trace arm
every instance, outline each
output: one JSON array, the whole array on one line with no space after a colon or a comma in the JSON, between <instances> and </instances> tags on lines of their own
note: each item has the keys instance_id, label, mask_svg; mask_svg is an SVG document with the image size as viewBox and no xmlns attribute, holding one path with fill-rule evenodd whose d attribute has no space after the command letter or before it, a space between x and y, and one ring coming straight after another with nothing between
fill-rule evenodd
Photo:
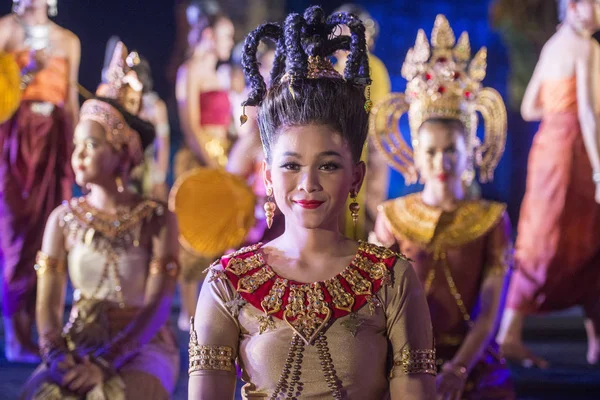
<instances>
[{"instance_id":1,"label":"arm","mask_svg":"<svg viewBox=\"0 0 600 400\"><path fill-rule=\"evenodd\" d=\"M598 79L597 74L600 67L598 59L599 55L598 46L594 44L590 41L588 47L581 49L584 55L576 62L576 75L577 97L579 119L586 150L594 172L600 172L600 152L598 140L599 121L598 118L598 101L596 93L598 87Z\"/></svg>"},{"instance_id":2,"label":"arm","mask_svg":"<svg viewBox=\"0 0 600 400\"><path fill-rule=\"evenodd\" d=\"M428 306L423 289L412 267L408 261L398 260L395 267L393 288L386 288L387 298L385 302L388 338L391 344L394 362L390 377L390 388L391 400L427 400L434 399L435 393L435 352L433 348L433 337L431 321Z\"/></svg>"},{"instance_id":3,"label":"arm","mask_svg":"<svg viewBox=\"0 0 600 400\"><path fill-rule=\"evenodd\" d=\"M62 229L59 225L62 211L62 206L53 211L47 221L43 237L42 247L36 261L37 283L36 316L36 324L39 337L40 351L44 361L55 374L56 374L58 365L65 357L68 352L62 333L62 327L67 280L67 274L65 262L66 255L64 234ZM53 376L56 382L61 382L61 378Z\"/></svg>"},{"instance_id":4,"label":"arm","mask_svg":"<svg viewBox=\"0 0 600 400\"><path fill-rule=\"evenodd\" d=\"M195 317L191 324L190 341L189 347L190 357L188 394L189 400L204 399L234 399L236 380L234 361L238 358L240 329L237 319L231 313L226 306L226 302L231 301L237 294L225 278L213 279L216 275L207 278L202 286L196 309ZM216 349L223 354L220 362L202 366L200 351ZM214 268L223 269L219 266Z\"/></svg>"},{"instance_id":5,"label":"arm","mask_svg":"<svg viewBox=\"0 0 600 400\"><path fill-rule=\"evenodd\" d=\"M508 272L510 259L509 254L511 250L510 233L510 223L508 218L505 214L499 223L490 234L487 251L486 264L484 268L484 276L480 296L480 312L472 327L452 361L456 365L465 366L469 372L480 359L485 350L493 340L501 315L502 306L501 301L505 279Z\"/></svg>"},{"instance_id":6,"label":"arm","mask_svg":"<svg viewBox=\"0 0 600 400\"><path fill-rule=\"evenodd\" d=\"M174 214L165 210L165 215L153 226L160 226L160 231L153 239L153 259L150 265L149 275L146 284L145 304L135 319L106 346L95 353L93 357L103 368L117 370L134 355L139 348L149 342L169 318L172 298L175 288L179 268L177 262L179 249L177 224Z\"/></svg>"},{"instance_id":7,"label":"arm","mask_svg":"<svg viewBox=\"0 0 600 400\"><path fill-rule=\"evenodd\" d=\"M157 150L156 171L154 171L155 175L152 176L152 181L153 185L163 185L165 184L169 166L170 142L170 130L166 105L162 100L158 100L156 104L155 115L155 124L157 136L156 137L155 142Z\"/></svg>"},{"instance_id":8,"label":"arm","mask_svg":"<svg viewBox=\"0 0 600 400\"><path fill-rule=\"evenodd\" d=\"M1 18L0 19L0 51L4 52L8 51L8 43L11 37L11 27L14 16L10 14Z\"/></svg>"},{"instance_id":9,"label":"arm","mask_svg":"<svg viewBox=\"0 0 600 400\"><path fill-rule=\"evenodd\" d=\"M79 105L78 82L78 75L80 64L81 45L79 39L75 34L71 34L71 43L69 53L70 72L69 81L69 89L68 98L66 106L68 112L71 116L73 129L78 122L79 116Z\"/></svg>"},{"instance_id":10,"label":"arm","mask_svg":"<svg viewBox=\"0 0 600 400\"><path fill-rule=\"evenodd\" d=\"M200 95L200 79L198 79L197 74L191 72L190 69L192 61L189 62L181 66L177 74L176 93L180 123L184 136L185 142L196 157L208 166L218 166L217 162L208 156L202 143L198 142L201 136L200 115L199 93Z\"/></svg>"},{"instance_id":11,"label":"arm","mask_svg":"<svg viewBox=\"0 0 600 400\"><path fill-rule=\"evenodd\" d=\"M542 80L541 73L541 62L538 62L531 79L526 89L521 105L521 116L526 121L538 121L542 119L543 115L543 109L539 99ZM544 52L543 50L540 59L540 60L544 60Z\"/></svg>"},{"instance_id":12,"label":"arm","mask_svg":"<svg viewBox=\"0 0 600 400\"><path fill-rule=\"evenodd\" d=\"M251 175L254 170L258 151L262 151L258 128L256 121L256 112L255 107L247 107L248 121L238 129L239 137L231 149L226 169L230 173L246 178Z\"/></svg>"}]
</instances>

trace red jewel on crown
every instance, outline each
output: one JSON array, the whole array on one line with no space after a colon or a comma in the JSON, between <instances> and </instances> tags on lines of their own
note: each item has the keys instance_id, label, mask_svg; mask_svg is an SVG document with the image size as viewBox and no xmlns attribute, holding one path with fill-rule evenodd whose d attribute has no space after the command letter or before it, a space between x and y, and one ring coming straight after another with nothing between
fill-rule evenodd
<instances>
[{"instance_id":1,"label":"red jewel on crown","mask_svg":"<svg viewBox=\"0 0 600 400\"><path fill-rule=\"evenodd\" d=\"M447 58L445 57L439 57L437 60L438 63L445 63L447 62Z\"/></svg>"},{"instance_id":2,"label":"red jewel on crown","mask_svg":"<svg viewBox=\"0 0 600 400\"><path fill-rule=\"evenodd\" d=\"M469 91L466 91L464 92L465 98L470 99L471 99L472 95L473 94Z\"/></svg>"},{"instance_id":3,"label":"red jewel on crown","mask_svg":"<svg viewBox=\"0 0 600 400\"><path fill-rule=\"evenodd\" d=\"M438 91L440 94L444 94L446 90L446 89L444 86L440 86L438 89Z\"/></svg>"},{"instance_id":4,"label":"red jewel on crown","mask_svg":"<svg viewBox=\"0 0 600 400\"><path fill-rule=\"evenodd\" d=\"M429 81L432 79L432 75L430 73L426 73L425 78L428 82Z\"/></svg>"},{"instance_id":5,"label":"red jewel on crown","mask_svg":"<svg viewBox=\"0 0 600 400\"><path fill-rule=\"evenodd\" d=\"M454 80L458 80L460 78L461 74L459 72L455 71L453 73L453 78Z\"/></svg>"}]
</instances>

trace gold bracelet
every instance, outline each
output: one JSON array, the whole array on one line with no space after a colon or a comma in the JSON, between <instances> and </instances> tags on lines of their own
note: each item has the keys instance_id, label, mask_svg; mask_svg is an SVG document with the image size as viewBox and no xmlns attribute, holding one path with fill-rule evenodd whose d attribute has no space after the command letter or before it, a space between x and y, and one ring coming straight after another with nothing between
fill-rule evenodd
<instances>
[{"instance_id":1,"label":"gold bracelet","mask_svg":"<svg viewBox=\"0 0 600 400\"><path fill-rule=\"evenodd\" d=\"M179 274L180 270L180 266L178 260L174 257L168 257L170 258L157 259L153 259L150 263L149 269L150 275L164 274L172 278L176 278Z\"/></svg>"},{"instance_id":2,"label":"gold bracelet","mask_svg":"<svg viewBox=\"0 0 600 400\"><path fill-rule=\"evenodd\" d=\"M34 268L38 277L43 275L48 271L62 274L66 272L66 265L64 261L57 258L52 257L43 252L39 251L36 256L36 262Z\"/></svg>"},{"instance_id":3,"label":"gold bracelet","mask_svg":"<svg viewBox=\"0 0 600 400\"><path fill-rule=\"evenodd\" d=\"M402 368L403 374L416 374L423 373L433 375L437 375L435 350L431 349L424 349L410 350L406 347L401 354L400 360L394 361L394 366Z\"/></svg>"}]
</instances>

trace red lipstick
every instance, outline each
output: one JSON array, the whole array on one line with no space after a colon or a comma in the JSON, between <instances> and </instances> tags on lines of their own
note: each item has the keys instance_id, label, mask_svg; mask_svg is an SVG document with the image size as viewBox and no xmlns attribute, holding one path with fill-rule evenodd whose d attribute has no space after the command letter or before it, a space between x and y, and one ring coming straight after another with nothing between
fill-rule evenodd
<instances>
[{"instance_id":1,"label":"red lipstick","mask_svg":"<svg viewBox=\"0 0 600 400\"><path fill-rule=\"evenodd\" d=\"M324 203L323 201L309 200L297 200L293 202L306 209L315 209L317 208Z\"/></svg>"}]
</instances>

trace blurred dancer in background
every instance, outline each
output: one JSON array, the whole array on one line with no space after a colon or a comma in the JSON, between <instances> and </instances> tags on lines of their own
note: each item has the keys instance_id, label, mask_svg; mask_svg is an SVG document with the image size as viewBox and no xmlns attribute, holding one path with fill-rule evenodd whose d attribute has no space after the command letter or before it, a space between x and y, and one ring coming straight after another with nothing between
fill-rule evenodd
<instances>
[{"instance_id":1,"label":"blurred dancer in background","mask_svg":"<svg viewBox=\"0 0 600 400\"><path fill-rule=\"evenodd\" d=\"M562 25L545 45L522 102L521 113L526 121L541 120L541 125L530 151L526 193L522 204L516 243L515 264L516 270L511 282L504 316L498 338L505 355L528 366L547 367L547 362L531 353L522 343L522 330L525 317L530 314L560 310L576 305L584 306L586 318L585 324L588 337L588 363L597 364L600 354L600 153L599 133L600 127L598 95L600 87L597 73L600 69L600 47L591 34L600 27L600 4L593 0L560 0Z\"/></svg>"},{"instance_id":2,"label":"blurred dancer in background","mask_svg":"<svg viewBox=\"0 0 600 400\"><path fill-rule=\"evenodd\" d=\"M41 246L45 222L53 209L71 196L72 172L69 161L72 148L72 126L77 122L79 109L77 87L80 53L80 44L77 36L49 20L48 15L57 15L57 0L18 0L13 2L13 13L0 19L0 51L13 53L21 69L22 104L14 116L0 126L0 233L0 263L3 274L2 307L5 335L5 354L9 361L39 362L38 349L30 337L34 321L36 276L32 267L35 262L35 253Z\"/></svg>"},{"instance_id":3,"label":"blurred dancer in background","mask_svg":"<svg viewBox=\"0 0 600 400\"><path fill-rule=\"evenodd\" d=\"M172 298L177 281L178 267L178 233L176 220L164 204L144 198L126 188L131 169L143 161L143 149L154 140L154 126L128 112L121 101L126 98L130 101L136 92L141 102L141 84L127 62L127 51L120 42L107 73L105 96L88 100L82 105L80 120L75 131L72 163L78 185L87 188L86 197L74 198L55 209L47 222L42 246L36 261L38 280L37 322L43 363L24 386L26 399L62 400L87 399L168 399L177 381L179 365L179 354L173 333L168 326ZM67 280L75 286L74 303L69 320L63 328L63 318Z\"/></svg>"},{"instance_id":4,"label":"blurred dancer in background","mask_svg":"<svg viewBox=\"0 0 600 400\"><path fill-rule=\"evenodd\" d=\"M230 99L231 77L231 68L222 63L229 60L233 46L234 27L230 20L221 10L216 2L208 0L189 4L187 11L188 19L192 28L189 33L189 58L179 69L177 77L176 93L179 111L179 116L185 144L177 153L174 162L174 172L176 179L197 166L225 167L231 143L229 129L232 123L232 111ZM187 330L190 318L194 313L198 292L198 285L203 276L202 272L209 265L211 260L200 258L182 248L181 254L182 272L181 292L182 296L182 310L179 322L180 329Z\"/></svg>"},{"instance_id":5,"label":"blurred dancer in background","mask_svg":"<svg viewBox=\"0 0 600 400\"><path fill-rule=\"evenodd\" d=\"M388 198L389 176L389 170L382 155L374 150L373 146L367 145L367 151L363 154L363 158L368 164L366 180L362 190L358 195L358 203L366 210L359 218L356 229L358 239L366 239L368 232L372 231L377 214L377 206ZM374 103L386 97L391 92L391 84L389 74L383 62L372 53L380 30L378 22L371 16L367 10L357 4L345 4L336 11L356 14L365 25L365 32L369 57L369 67L371 71L372 84L369 89L371 98ZM347 60L348 52L339 50L336 54L337 62L335 66L337 71L343 73ZM352 220L346 216L344 232L351 237L354 233L354 225ZM350 32L347 27L341 25L339 33L346 35Z\"/></svg>"}]
</instances>

